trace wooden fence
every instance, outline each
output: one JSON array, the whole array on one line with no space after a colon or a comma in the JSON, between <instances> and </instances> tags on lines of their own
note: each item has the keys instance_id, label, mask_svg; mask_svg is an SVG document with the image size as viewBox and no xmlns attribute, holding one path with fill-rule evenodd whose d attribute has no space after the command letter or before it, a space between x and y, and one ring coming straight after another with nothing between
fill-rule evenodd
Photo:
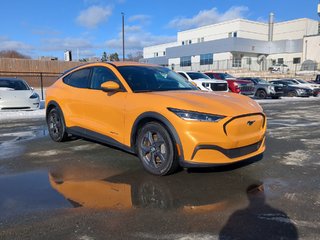
<instances>
[{"instance_id":1,"label":"wooden fence","mask_svg":"<svg viewBox=\"0 0 320 240\"><path fill-rule=\"evenodd\" d=\"M24 73L28 72L31 73L61 73L71 68L78 66L82 64L81 62L76 62L54 61L37 60L25 59L18 59L4 58L0 58L0 72L15 72L15 73L19 72Z\"/></svg>"}]
</instances>

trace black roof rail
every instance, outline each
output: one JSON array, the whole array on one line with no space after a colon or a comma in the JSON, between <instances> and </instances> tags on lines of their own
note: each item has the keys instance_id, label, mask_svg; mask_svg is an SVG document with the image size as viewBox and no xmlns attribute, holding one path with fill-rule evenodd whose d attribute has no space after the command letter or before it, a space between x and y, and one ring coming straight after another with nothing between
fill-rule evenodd
<instances>
[{"instance_id":1,"label":"black roof rail","mask_svg":"<svg viewBox=\"0 0 320 240\"><path fill-rule=\"evenodd\" d=\"M97 62L88 62L90 63L85 63L74 67L67 70L62 73L58 78L60 78L70 72L77 68L81 67L95 63ZM117 68L117 66L111 62L107 61L109 62L98 62L101 63L106 63L111 65L116 68Z\"/></svg>"}]
</instances>

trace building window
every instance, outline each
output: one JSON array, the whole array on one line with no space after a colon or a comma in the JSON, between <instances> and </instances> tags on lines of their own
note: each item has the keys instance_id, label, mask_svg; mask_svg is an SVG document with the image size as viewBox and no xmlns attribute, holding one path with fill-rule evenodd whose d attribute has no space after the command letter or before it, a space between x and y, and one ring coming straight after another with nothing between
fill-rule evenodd
<instances>
[{"instance_id":1,"label":"building window","mask_svg":"<svg viewBox=\"0 0 320 240\"><path fill-rule=\"evenodd\" d=\"M199 38L198 37L197 42L200 43L201 39Z\"/></svg>"},{"instance_id":2,"label":"building window","mask_svg":"<svg viewBox=\"0 0 320 240\"><path fill-rule=\"evenodd\" d=\"M278 58L278 64L283 64L284 63L284 59L282 58Z\"/></svg>"},{"instance_id":3,"label":"building window","mask_svg":"<svg viewBox=\"0 0 320 240\"><path fill-rule=\"evenodd\" d=\"M213 64L213 54L211 53L207 54L201 54L200 57L200 65L206 65Z\"/></svg>"},{"instance_id":4,"label":"building window","mask_svg":"<svg viewBox=\"0 0 320 240\"><path fill-rule=\"evenodd\" d=\"M155 52L154 55L154 57L158 57L158 52Z\"/></svg>"},{"instance_id":5,"label":"building window","mask_svg":"<svg viewBox=\"0 0 320 240\"><path fill-rule=\"evenodd\" d=\"M301 62L301 58L300 57L298 58L293 58L293 64L300 64Z\"/></svg>"},{"instance_id":6,"label":"building window","mask_svg":"<svg viewBox=\"0 0 320 240\"><path fill-rule=\"evenodd\" d=\"M232 36L232 32L229 32L228 34L228 38L231 38Z\"/></svg>"},{"instance_id":7,"label":"building window","mask_svg":"<svg viewBox=\"0 0 320 240\"><path fill-rule=\"evenodd\" d=\"M189 44L192 44L192 40L189 40Z\"/></svg>"},{"instance_id":8,"label":"building window","mask_svg":"<svg viewBox=\"0 0 320 240\"><path fill-rule=\"evenodd\" d=\"M204 42L204 37L202 37L201 40L201 42Z\"/></svg>"},{"instance_id":9,"label":"building window","mask_svg":"<svg viewBox=\"0 0 320 240\"><path fill-rule=\"evenodd\" d=\"M187 56L185 57L181 57L180 60L180 66L182 67L187 66L191 66L191 56Z\"/></svg>"},{"instance_id":10,"label":"building window","mask_svg":"<svg viewBox=\"0 0 320 240\"><path fill-rule=\"evenodd\" d=\"M233 37L236 38L237 38L237 32L233 32Z\"/></svg>"},{"instance_id":11,"label":"building window","mask_svg":"<svg viewBox=\"0 0 320 240\"><path fill-rule=\"evenodd\" d=\"M241 67L241 58L237 57L234 57L232 60L232 67L238 68Z\"/></svg>"},{"instance_id":12,"label":"building window","mask_svg":"<svg viewBox=\"0 0 320 240\"><path fill-rule=\"evenodd\" d=\"M164 50L163 52L163 56L166 56L166 52Z\"/></svg>"},{"instance_id":13,"label":"building window","mask_svg":"<svg viewBox=\"0 0 320 240\"><path fill-rule=\"evenodd\" d=\"M182 41L182 45L185 45L185 43L186 42Z\"/></svg>"}]
</instances>

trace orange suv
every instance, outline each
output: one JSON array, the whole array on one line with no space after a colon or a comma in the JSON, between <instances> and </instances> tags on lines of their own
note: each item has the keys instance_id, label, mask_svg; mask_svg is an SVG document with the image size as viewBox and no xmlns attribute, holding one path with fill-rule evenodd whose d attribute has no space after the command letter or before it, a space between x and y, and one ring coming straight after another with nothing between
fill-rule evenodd
<instances>
[{"instance_id":1,"label":"orange suv","mask_svg":"<svg viewBox=\"0 0 320 240\"><path fill-rule=\"evenodd\" d=\"M256 102L245 96L224 92L206 92L198 90L190 83L178 74L166 68L158 66L127 62L115 63L93 63L80 66L64 73L46 92L46 117L50 136L54 141L59 142L67 140L71 135L79 136L108 144L138 155L145 169L149 172L156 175L166 175L174 172L180 167L196 167L228 164L249 158L263 153L265 149L266 118L261 108Z\"/></svg>"}]
</instances>

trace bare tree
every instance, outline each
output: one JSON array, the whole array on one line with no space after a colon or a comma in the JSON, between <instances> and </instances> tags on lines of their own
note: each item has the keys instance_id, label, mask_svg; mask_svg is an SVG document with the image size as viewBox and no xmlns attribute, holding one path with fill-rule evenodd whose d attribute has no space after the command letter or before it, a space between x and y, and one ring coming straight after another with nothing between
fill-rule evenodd
<instances>
[{"instance_id":1,"label":"bare tree","mask_svg":"<svg viewBox=\"0 0 320 240\"><path fill-rule=\"evenodd\" d=\"M12 58L27 59L31 59L31 57L18 52L19 51L11 50L2 50L4 51L0 51L0 58Z\"/></svg>"},{"instance_id":2,"label":"bare tree","mask_svg":"<svg viewBox=\"0 0 320 240\"><path fill-rule=\"evenodd\" d=\"M138 51L134 53L129 53L127 56L127 60L130 61L139 62L140 59L143 58L143 53L142 51Z\"/></svg>"}]
</instances>

